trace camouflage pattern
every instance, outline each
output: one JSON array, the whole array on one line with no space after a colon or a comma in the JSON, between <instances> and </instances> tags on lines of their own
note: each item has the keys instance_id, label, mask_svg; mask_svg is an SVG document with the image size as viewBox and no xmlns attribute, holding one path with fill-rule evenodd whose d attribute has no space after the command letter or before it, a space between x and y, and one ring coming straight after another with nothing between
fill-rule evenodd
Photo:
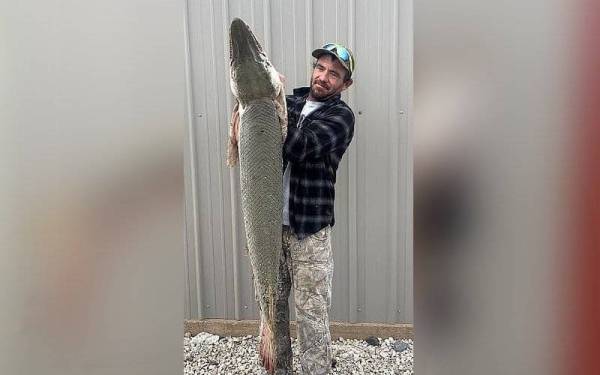
<instances>
[{"instance_id":1,"label":"camouflage pattern","mask_svg":"<svg viewBox=\"0 0 600 375\"><path fill-rule=\"evenodd\" d=\"M292 284L293 284L298 332L298 340L300 355L299 360L303 374L310 375L328 374L330 370L332 357L331 346L331 338L329 328L329 313L331 302L331 293L333 273L333 257L331 245L331 228L329 226L316 233L299 241L289 230L284 229L283 236L283 254L281 258L277 300L277 314L275 324L276 350L277 354L276 367L276 373L281 375L292 374L292 354L290 345L288 300Z\"/></svg>"}]
</instances>

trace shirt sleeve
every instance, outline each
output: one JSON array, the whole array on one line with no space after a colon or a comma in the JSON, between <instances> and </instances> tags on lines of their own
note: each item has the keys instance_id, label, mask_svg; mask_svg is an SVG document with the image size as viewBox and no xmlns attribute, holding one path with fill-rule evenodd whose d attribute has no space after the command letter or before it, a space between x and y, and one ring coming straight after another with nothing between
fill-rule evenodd
<instances>
[{"instance_id":1,"label":"shirt sleeve","mask_svg":"<svg viewBox=\"0 0 600 375\"><path fill-rule=\"evenodd\" d=\"M305 124L301 128L293 127L289 127L283 151L286 160L295 163L313 159L319 159L330 153L341 149L345 150L352 140L354 127L354 116L351 110L345 107L335 107L328 110L322 117L313 120Z\"/></svg>"}]
</instances>

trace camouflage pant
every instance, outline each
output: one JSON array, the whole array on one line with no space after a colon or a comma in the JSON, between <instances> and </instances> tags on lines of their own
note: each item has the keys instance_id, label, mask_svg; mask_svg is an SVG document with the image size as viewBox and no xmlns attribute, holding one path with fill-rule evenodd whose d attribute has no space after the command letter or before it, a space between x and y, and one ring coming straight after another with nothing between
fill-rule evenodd
<instances>
[{"instance_id":1,"label":"camouflage pant","mask_svg":"<svg viewBox=\"0 0 600 375\"><path fill-rule=\"evenodd\" d=\"M300 240L288 230L284 228L283 237L283 254L281 258L277 302L276 331L277 363L276 374L292 374L292 356L289 331L289 312L288 301L292 284L294 288L294 296L300 357L299 359L303 374L309 375L322 374L327 374L331 367L331 338L329 328L329 312L331 301L331 292L333 272L333 256L331 246L331 227L327 227L310 236Z\"/></svg>"}]
</instances>

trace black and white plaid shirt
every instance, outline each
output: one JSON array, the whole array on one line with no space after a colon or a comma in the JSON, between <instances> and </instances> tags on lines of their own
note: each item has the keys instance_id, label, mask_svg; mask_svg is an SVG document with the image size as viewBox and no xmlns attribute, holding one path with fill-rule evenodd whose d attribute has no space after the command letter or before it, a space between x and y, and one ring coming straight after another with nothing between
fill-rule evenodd
<instances>
[{"instance_id":1,"label":"black and white plaid shirt","mask_svg":"<svg viewBox=\"0 0 600 375\"><path fill-rule=\"evenodd\" d=\"M284 169L291 162L290 179L289 214L290 227L295 235L300 239L317 232L328 225L334 226L334 206L336 173L340 160L352 140L354 129L354 114L347 104L341 100L340 94L325 101L322 106L315 110L306 117L298 128L298 121L309 92L309 87L294 89L293 95L287 95L288 127L287 137L283 149Z\"/></svg>"}]
</instances>

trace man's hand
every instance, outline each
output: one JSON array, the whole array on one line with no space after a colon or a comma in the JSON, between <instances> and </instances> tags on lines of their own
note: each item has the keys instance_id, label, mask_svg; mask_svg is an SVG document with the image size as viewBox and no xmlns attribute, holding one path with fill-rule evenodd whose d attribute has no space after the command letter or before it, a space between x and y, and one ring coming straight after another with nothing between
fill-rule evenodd
<instances>
[{"instance_id":1,"label":"man's hand","mask_svg":"<svg viewBox=\"0 0 600 375\"><path fill-rule=\"evenodd\" d=\"M232 114L232 130L231 128L232 134L232 139L235 145L239 145L239 113L236 106L236 108Z\"/></svg>"}]
</instances>

